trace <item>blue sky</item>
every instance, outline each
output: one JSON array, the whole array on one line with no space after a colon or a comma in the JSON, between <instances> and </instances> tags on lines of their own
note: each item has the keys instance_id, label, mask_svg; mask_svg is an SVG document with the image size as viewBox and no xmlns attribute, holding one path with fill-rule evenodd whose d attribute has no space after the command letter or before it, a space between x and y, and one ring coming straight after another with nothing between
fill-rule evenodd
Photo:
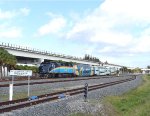
<instances>
[{"instance_id":1,"label":"blue sky","mask_svg":"<svg viewBox=\"0 0 150 116\"><path fill-rule=\"evenodd\" d=\"M133 67L145 67L150 64L150 17L149 13L150 9L150 4L149 0L42 0L0 0L0 42L5 42L37 49L42 50L80 57L83 57L86 53L97 57L103 62L107 60L110 63L118 64Z\"/></svg>"}]
</instances>

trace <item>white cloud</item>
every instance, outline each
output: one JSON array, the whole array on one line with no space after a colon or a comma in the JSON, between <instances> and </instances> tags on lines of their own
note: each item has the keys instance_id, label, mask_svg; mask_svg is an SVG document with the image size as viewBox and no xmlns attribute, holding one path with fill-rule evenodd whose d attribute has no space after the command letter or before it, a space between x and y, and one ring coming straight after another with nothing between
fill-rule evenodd
<instances>
[{"instance_id":1,"label":"white cloud","mask_svg":"<svg viewBox=\"0 0 150 116\"><path fill-rule=\"evenodd\" d=\"M131 35L127 35L126 33L126 35L122 33L108 32L96 32L90 39L90 41L95 42L101 42L114 45L121 46L125 46L129 45L132 40L133 40Z\"/></svg>"},{"instance_id":2,"label":"white cloud","mask_svg":"<svg viewBox=\"0 0 150 116\"><path fill-rule=\"evenodd\" d=\"M76 21L81 20L81 18L78 13L74 12L71 12L70 15L71 19L76 22Z\"/></svg>"},{"instance_id":3,"label":"white cloud","mask_svg":"<svg viewBox=\"0 0 150 116\"><path fill-rule=\"evenodd\" d=\"M2 20L2 23L0 25L0 38L4 39L5 38L18 38L22 37L22 29L19 27L12 25L11 22L13 22L12 18L17 18L17 16L26 15L29 13L29 10L25 8L18 10L4 11L3 9L3 12L0 8L0 20Z\"/></svg>"},{"instance_id":4,"label":"white cloud","mask_svg":"<svg viewBox=\"0 0 150 116\"><path fill-rule=\"evenodd\" d=\"M146 28L146 29L142 31L141 36L150 36L150 27Z\"/></svg>"},{"instance_id":5,"label":"white cloud","mask_svg":"<svg viewBox=\"0 0 150 116\"><path fill-rule=\"evenodd\" d=\"M99 53L104 53L111 52L115 49L114 48L109 46L105 46L105 47L99 50Z\"/></svg>"},{"instance_id":6,"label":"white cloud","mask_svg":"<svg viewBox=\"0 0 150 116\"><path fill-rule=\"evenodd\" d=\"M105 1L101 6L100 8L102 12L106 13L113 17L116 16L117 16L117 18L120 16L127 17L131 22L131 20L138 21L146 21L150 22L150 15L148 15L150 10L150 1L148 0L105 0Z\"/></svg>"},{"instance_id":7,"label":"white cloud","mask_svg":"<svg viewBox=\"0 0 150 116\"><path fill-rule=\"evenodd\" d=\"M29 14L30 10L31 9L25 8L21 8L20 11L23 15L27 16Z\"/></svg>"},{"instance_id":8,"label":"white cloud","mask_svg":"<svg viewBox=\"0 0 150 116\"><path fill-rule=\"evenodd\" d=\"M92 54L95 49L96 48L92 46L85 49L85 54Z\"/></svg>"},{"instance_id":9,"label":"white cloud","mask_svg":"<svg viewBox=\"0 0 150 116\"><path fill-rule=\"evenodd\" d=\"M92 43L99 45L101 45L96 49L101 53L111 53L123 55L133 56L138 53L145 53L150 52L150 46L149 48L150 42L150 17L149 13L150 9L150 1L148 0L105 0L101 5L92 12L88 12L90 13L82 19L81 19L73 25L71 30L66 34L66 38L69 39L84 39L92 45ZM145 30L142 29L145 28Z\"/></svg>"},{"instance_id":10,"label":"white cloud","mask_svg":"<svg viewBox=\"0 0 150 116\"><path fill-rule=\"evenodd\" d=\"M4 26L0 26L0 38L4 39L5 38L18 38L22 37L22 32L20 28L14 27L10 27L3 25Z\"/></svg>"},{"instance_id":11,"label":"white cloud","mask_svg":"<svg viewBox=\"0 0 150 116\"><path fill-rule=\"evenodd\" d=\"M136 45L132 48L131 47L130 52L135 53L148 53L149 52L150 54L150 36L141 36L143 37L139 38L139 40L138 40Z\"/></svg>"},{"instance_id":12,"label":"white cloud","mask_svg":"<svg viewBox=\"0 0 150 116\"><path fill-rule=\"evenodd\" d=\"M30 10L26 8L22 8L18 10L15 10L5 11L1 9L0 10L0 19L4 20L7 19L11 19L15 17L20 15L21 16L22 15L27 16L29 14Z\"/></svg>"},{"instance_id":13,"label":"white cloud","mask_svg":"<svg viewBox=\"0 0 150 116\"><path fill-rule=\"evenodd\" d=\"M47 15L52 18L63 17L59 14L56 14L52 12L46 12L46 16Z\"/></svg>"},{"instance_id":14,"label":"white cloud","mask_svg":"<svg viewBox=\"0 0 150 116\"><path fill-rule=\"evenodd\" d=\"M58 34L62 29L63 28L66 26L66 20L62 17L57 17L55 18L54 18L51 20L46 24L42 26L38 29L38 34L42 36L45 35L52 33L53 34Z\"/></svg>"},{"instance_id":15,"label":"white cloud","mask_svg":"<svg viewBox=\"0 0 150 116\"><path fill-rule=\"evenodd\" d=\"M0 19L10 19L16 16L16 13L13 11L2 11L0 8Z\"/></svg>"}]
</instances>

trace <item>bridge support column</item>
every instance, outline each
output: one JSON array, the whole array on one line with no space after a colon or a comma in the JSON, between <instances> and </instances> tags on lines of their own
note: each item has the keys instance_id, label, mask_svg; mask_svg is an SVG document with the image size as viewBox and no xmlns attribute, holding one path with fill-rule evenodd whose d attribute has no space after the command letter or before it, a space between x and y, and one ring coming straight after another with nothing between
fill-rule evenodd
<instances>
[{"instance_id":1,"label":"bridge support column","mask_svg":"<svg viewBox=\"0 0 150 116\"><path fill-rule=\"evenodd\" d=\"M143 69L142 74L146 74L146 71L144 70Z\"/></svg>"},{"instance_id":2,"label":"bridge support column","mask_svg":"<svg viewBox=\"0 0 150 116\"><path fill-rule=\"evenodd\" d=\"M43 59L38 59L38 66L40 66L40 64L45 60Z\"/></svg>"}]
</instances>

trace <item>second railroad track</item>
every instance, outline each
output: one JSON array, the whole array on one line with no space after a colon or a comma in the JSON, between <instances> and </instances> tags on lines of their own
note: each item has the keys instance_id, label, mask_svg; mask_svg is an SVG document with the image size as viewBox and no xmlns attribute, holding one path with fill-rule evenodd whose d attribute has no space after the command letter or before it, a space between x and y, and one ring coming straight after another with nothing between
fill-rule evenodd
<instances>
[{"instance_id":1,"label":"second railroad track","mask_svg":"<svg viewBox=\"0 0 150 116\"><path fill-rule=\"evenodd\" d=\"M22 108L27 107L38 104L46 102L53 101L61 98L58 97L60 96L58 95L63 94L67 96L71 96L83 93L84 91L84 87L80 87L78 88L66 90L61 91L48 94L41 95L37 96L39 98L34 100L29 100L29 98L20 99L11 101L0 102L0 113L11 112L13 110L19 109ZM122 83L130 81L136 79L136 76L131 76L131 78L119 80L120 81L115 81L107 83L101 84L91 85L87 88L89 88L88 91L90 91L106 87Z\"/></svg>"}]
</instances>

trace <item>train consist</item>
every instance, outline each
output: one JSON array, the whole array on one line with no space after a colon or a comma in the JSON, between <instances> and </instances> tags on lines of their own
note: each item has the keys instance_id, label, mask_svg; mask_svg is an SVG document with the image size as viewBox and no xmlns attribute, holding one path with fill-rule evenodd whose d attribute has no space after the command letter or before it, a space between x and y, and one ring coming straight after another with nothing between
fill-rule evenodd
<instances>
[{"instance_id":1,"label":"train consist","mask_svg":"<svg viewBox=\"0 0 150 116\"><path fill-rule=\"evenodd\" d=\"M48 61L50 62L42 62L39 67L39 71L40 77L75 77L79 76L84 77L88 76L103 75L114 75L118 73L118 69L114 67L110 67L98 66L92 66L85 64L76 64L64 62L63 63L52 61Z\"/></svg>"}]
</instances>

